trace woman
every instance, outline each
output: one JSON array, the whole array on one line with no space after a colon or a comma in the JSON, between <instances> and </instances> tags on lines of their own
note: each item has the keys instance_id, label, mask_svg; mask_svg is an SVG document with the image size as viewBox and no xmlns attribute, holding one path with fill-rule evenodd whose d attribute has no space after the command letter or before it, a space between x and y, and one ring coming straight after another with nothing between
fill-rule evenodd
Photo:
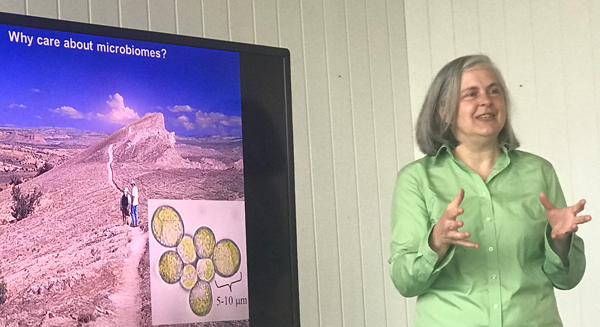
<instances>
[{"instance_id":1,"label":"woman","mask_svg":"<svg viewBox=\"0 0 600 327\"><path fill-rule=\"evenodd\" d=\"M122 195L120 199L120 206L122 214L122 219L124 224L127 224L127 220L129 216L129 206L130 200L129 191L127 187L123 190L123 191Z\"/></svg>"},{"instance_id":2,"label":"woman","mask_svg":"<svg viewBox=\"0 0 600 327\"><path fill-rule=\"evenodd\" d=\"M426 156L404 167L398 174L392 209L391 276L397 289L405 297L418 296L415 320L415 327L472 326L562 326L555 301L554 288L567 289L575 287L582 277L585 269L583 242L575 233L578 225L591 220L590 215L577 216L584 208L585 200L567 208L556 174L550 162L532 154L516 150L519 145L509 121L510 105L506 87L501 75L489 58L482 54L458 58L444 66L432 82L417 122L417 143Z\"/></svg>"}]
</instances>

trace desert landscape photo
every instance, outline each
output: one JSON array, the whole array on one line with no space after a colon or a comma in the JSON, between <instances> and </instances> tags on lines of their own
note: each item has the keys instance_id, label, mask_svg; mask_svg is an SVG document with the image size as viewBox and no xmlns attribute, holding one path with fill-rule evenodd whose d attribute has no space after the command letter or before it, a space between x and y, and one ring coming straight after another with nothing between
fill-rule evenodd
<instances>
[{"instance_id":1,"label":"desert landscape photo","mask_svg":"<svg viewBox=\"0 0 600 327\"><path fill-rule=\"evenodd\" d=\"M244 204L244 169L242 148L239 61L237 53L63 32L0 25L0 131L0 327L33 326L153 326L151 276L160 269L151 265L151 243L156 241L151 225L152 213L147 205L154 200L235 204L238 208ZM140 57L27 44L8 36L17 34L66 40L73 39L98 44L107 43L146 49L163 49L161 58ZM249 326L248 319L213 318L201 311L196 322L177 324L161 322L161 326ZM138 222L135 226L121 208L121 197L126 187L130 195L134 182L139 193ZM214 278L202 283L215 287L220 280ZM234 254L244 264L245 253L239 251ZM220 257L203 258L219 264ZM249 299L245 298L237 303L247 307ZM216 241L227 238L222 230ZM244 243L236 249L245 249Z\"/></svg>"},{"instance_id":2,"label":"desert landscape photo","mask_svg":"<svg viewBox=\"0 0 600 327\"><path fill-rule=\"evenodd\" d=\"M151 326L150 283L149 279L147 199L185 199L243 201L243 166L241 138L211 136L206 138L177 137L165 130L162 113L150 114L110 135L71 130L7 128L3 130L0 173L3 182L0 194L0 257L1 280L5 287L5 301L0 307L0 326L75 326L87 323L91 326ZM134 179L140 188L139 225L138 229L122 223L119 206L120 188L124 187ZM39 189L41 197L30 215L18 221L11 214L14 203L11 193L12 187L19 187L24 194ZM201 326L233 326L248 325L243 322L195 324ZM36 170L48 162L54 167L35 177ZM9 181L17 176L21 183L14 186Z\"/></svg>"}]
</instances>

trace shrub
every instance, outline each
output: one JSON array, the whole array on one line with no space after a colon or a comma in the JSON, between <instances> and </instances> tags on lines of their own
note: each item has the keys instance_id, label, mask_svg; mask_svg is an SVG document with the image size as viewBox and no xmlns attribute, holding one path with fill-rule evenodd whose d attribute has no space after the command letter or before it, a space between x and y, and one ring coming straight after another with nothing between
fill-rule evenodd
<instances>
[{"instance_id":1,"label":"shrub","mask_svg":"<svg viewBox=\"0 0 600 327\"><path fill-rule=\"evenodd\" d=\"M85 314L80 314L77 320L81 323L86 323L97 320L96 319L96 316L92 313L83 313Z\"/></svg>"},{"instance_id":2,"label":"shrub","mask_svg":"<svg viewBox=\"0 0 600 327\"><path fill-rule=\"evenodd\" d=\"M12 211L11 214L18 222L33 212L34 208L38 204L42 194L36 187L34 190L28 193L21 193L19 186L14 186L11 192L13 200L13 204L11 208Z\"/></svg>"},{"instance_id":3,"label":"shrub","mask_svg":"<svg viewBox=\"0 0 600 327\"><path fill-rule=\"evenodd\" d=\"M0 304L2 304L6 301L7 295L6 283L0 282Z\"/></svg>"},{"instance_id":4,"label":"shrub","mask_svg":"<svg viewBox=\"0 0 600 327\"><path fill-rule=\"evenodd\" d=\"M47 172L53 168L53 165L47 162L44 163L44 164L37 169L36 177L46 172Z\"/></svg>"},{"instance_id":5,"label":"shrub","mask_svg":"<svg viewBox=\"0 0 600 327\"><path fill-rule=\"evenodd\" d=\"M9 185L11 185L15 186L20 184L24 181L22 179L14 174L11 174L9 177Z\"/></svg>"}]
</instances>

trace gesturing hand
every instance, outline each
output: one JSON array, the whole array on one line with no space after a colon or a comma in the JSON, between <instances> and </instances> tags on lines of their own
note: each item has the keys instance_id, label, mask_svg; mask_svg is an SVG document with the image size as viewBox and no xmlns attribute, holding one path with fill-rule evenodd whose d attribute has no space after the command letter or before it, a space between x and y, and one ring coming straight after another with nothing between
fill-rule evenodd
<instances>
[{"instance_id":1,"label":"gesturing hand","mask_svg":"<svg viewBox=\"0 0 600 327\"><path fill-rule=\"evenodd\" d=\"M585 223L591 220L591 216L585 215L577 216L584 208L586 202L582 199L574 205L566 208L560 209L550 202L545 193L540 193L540 201L546 210L547 219L552 228L551 235L552 239L563 239L569 236L571 232L576 232L579 224Z\"/></svg>"},{"instance_id":2,"label":"gesturing hand","mask_svg":"<svg viewBox=\"0 0 600 327\"><path fill-rule=\"evenodd\" d=\"M435 225L429 237L429 245L438 255L441 260L447 251L452 244L473 248L477 248L480 246L476 243L470 242L467 239L471 236L469 232L460 232L457 230L465 224L456 218L463 213L464 209L460 208L459 206L464 198L464 190L461 188L455 198L450 202L442 215Z\"/></svg>"}]
</instances>

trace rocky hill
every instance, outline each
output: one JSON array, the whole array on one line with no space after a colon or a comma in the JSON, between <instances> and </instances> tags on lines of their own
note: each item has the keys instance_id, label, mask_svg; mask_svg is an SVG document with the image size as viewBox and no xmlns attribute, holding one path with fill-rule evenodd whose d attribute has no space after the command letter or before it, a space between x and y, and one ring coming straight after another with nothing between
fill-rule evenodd
<instances>
[{"instance_id":1,"label":"rocky hill","mask_svg":"<svg viewBox=\"0 0 600 327\"><path fill-rule=\"evenodd\" d=\"M109 146L113 145L112 149L114 163L129 163L148 164L162 166L167 166L171 168L194 168L198 167L191 162L182 158L177 152L174 147L175 143L175 138L174 134L167 131L164 126L164 116L160 113L152 113L125 127L112 134L104 140L90 147L72 159L71 164L78 163L105 162Z\"/></svg>"},{"instance_id":2,"label":"rocky hill","mask_svg":"<svg viewBox=\"0 0 600 327\"><path fill-rule=\"evenodd\" d=\"M5 130L4 131L0 130L0 142L7 143L12 143L45 144L47 143L42 134L34 132Z\"/></svg>"}]
</instances>

